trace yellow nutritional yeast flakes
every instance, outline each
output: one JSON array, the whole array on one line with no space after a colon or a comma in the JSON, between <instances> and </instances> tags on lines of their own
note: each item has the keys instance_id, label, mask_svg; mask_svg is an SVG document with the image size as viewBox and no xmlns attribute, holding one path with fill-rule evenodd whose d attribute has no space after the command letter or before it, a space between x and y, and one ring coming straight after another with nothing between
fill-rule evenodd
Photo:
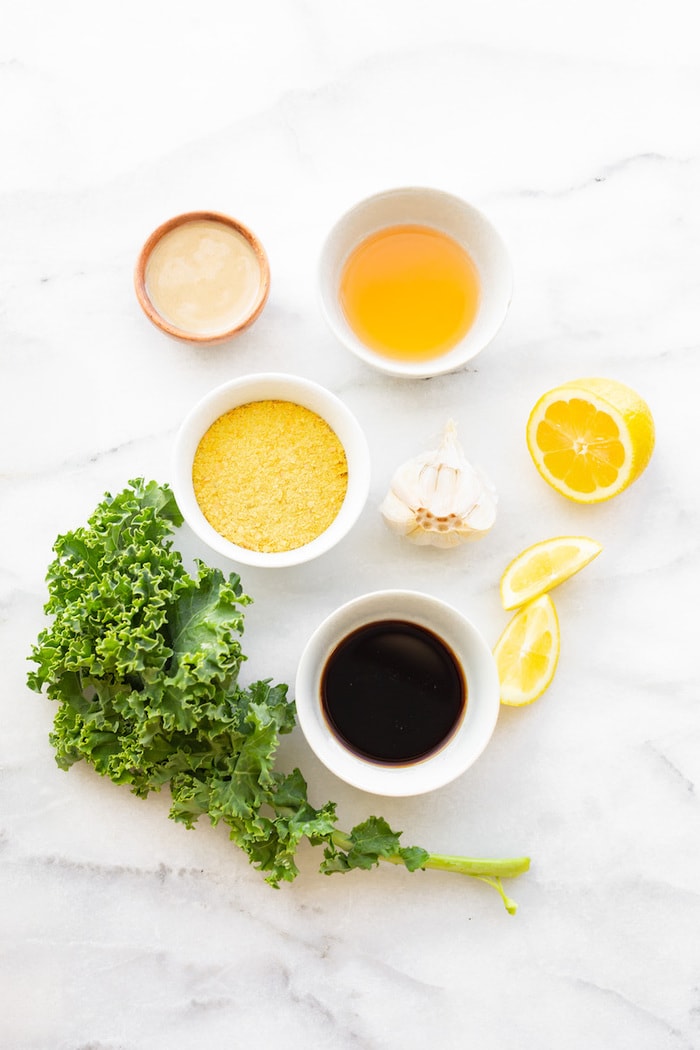
<instances>
[{"instance_id":1,"label":"yellow nutritional yeast flakes","mask_svg":"<svg viewBox=\"0 0 700 1050\"><path fill-rule=\"evenodd\" d=\"M337 435L321 417L304 406L284 400L261 400L242 405L220 416L211 426L200 441L193 461L193 486L201 510L214 529L231 542L248 549L268 553L292 550L309 543L326 529L338 514L346 493L348 472L346 455Z\"/></svg>"}]
</instances>

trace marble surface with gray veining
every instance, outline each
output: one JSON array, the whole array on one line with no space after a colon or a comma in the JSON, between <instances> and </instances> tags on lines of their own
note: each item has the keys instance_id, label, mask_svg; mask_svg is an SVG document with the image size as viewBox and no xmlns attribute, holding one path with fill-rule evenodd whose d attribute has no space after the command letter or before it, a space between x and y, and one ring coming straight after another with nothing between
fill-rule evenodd
<instances>
[{"instance_id":1,"label":"marble surface with gray veining","mask_svg":"<svg viewBox=\"0 0 700 1050\"><path fill-rule=\"evenodd\" d=\"M483 1050L691 1050L700 1046L700 716L697 651L700 488L696 454L700 324L700 49L688 0L655 5L609 0L580 5L387 0L352 6L309 0L97 4L40 2L6 8L0 38L0 389L2 393L0 493L0 1047L4 1050L188 1050L193 1047L331 1047L341 1050L479 1046ZM605 546L600 558L555 594L562 632L561 660L551 690L527 710L503 709L492 743L468 774L432 795L384 801L341 784L318 764L299 733L286 740L279 760L304 769L314 802L335 798L343 825L379 811L411 841L442 852L532 856L532 871L507 886L520 909L510 918L489 886L450 875L393 869L324 878L311 847L302 851L298 881L274 892L217 827L187 831L168 820L166 796L141 801L82 766L60 772L48 742L53 705L26 688L27 654L44 621L45 573L56 535L82 523L102 496L140 475L168 481L173 434L192 403L220 381L251 372L277 370L310 377L334 390L358 416L373 451L373 477L367 508L347 539L314 563L276 572L241 571L255 604L247 611L245 677L292 682L301 648L316 624L337 605L369 589L410 586L450 601L474 619L492 645L507 621L498 597L499 574L521 547L559 533L589 534ZM328 333L318 307L315 266L324 236L342 210L377 190L409 184L437 186L480 206L500 230L511 251L516 289L507 322L493 343L462 372L427 381L391 380L357 361ZM261 319L235 342L206 350L171 341L148 323L135 300L131 275L140 246L154 227L179 211L205 208L231 213L255 229L270 254L273 291ZM620 498L590 509L569 503L541 482L525 448L524 425L535 398L556 383L585 375L618 377L647 397L657 425L657 447L646 473ZM395 465L429 444L451 416L470 456L488 472L499 491L499 520L481 543L449 552L411 547L387 531L377 511ZM179 539L186 555L207 555L184 529Z\"/></svg>"}]
</instances>

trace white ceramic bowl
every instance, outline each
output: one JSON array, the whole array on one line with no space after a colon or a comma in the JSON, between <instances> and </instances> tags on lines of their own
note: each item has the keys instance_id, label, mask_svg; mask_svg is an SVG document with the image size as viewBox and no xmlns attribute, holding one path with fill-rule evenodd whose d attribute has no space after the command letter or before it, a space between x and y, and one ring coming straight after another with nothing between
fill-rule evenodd
<instances>
[{"instance_id":1,"label":"white ceramic bowl","mask_svg":"<svg viewBox=\"0 0 700 1050\"><path fill-rule=\"evenodd\" d=\"M466 771L484 751L495 729L500 705L500 690L495 662L490 649L476 627L455 608L427 594L402 590L386 590L371 593L352 600L332 613L313 633L301 656L296 677L295 696L299 723L311 748L322 762L342 780L365 791L384 796L410 796L424 793L445 785ZM388 765L363 758L347 748L332 730L322 709L321 686L323 671L330 656L341 641L360 626L384 620L398 620L423 626L441 638L459 661L467 683L467 705L462 721L441 749L418 761L403 765Z\"/></svg>"},{"instance_id":2,"label":"white ceramic bowl","mask_svg":"<svg viewBox=\"0 0 700 1050\"><path fill-rule=\"evenodd\" d=\"M460 370L492 340L504 322L512 295L512 272L509 256L503 240L488 219L473 206L456 196L432 188L408 187L385 191L360 202L339 219L328 235L322 250L319 269L319 286L322 311L330 327L341 343L365 362L388 374L410 378L421 378ZM432 359L409 362L398 361L375 352L358 338L347 321L340 302L339 293L342 272L349 255L366 237L383 228L403 224L429 226L449 235L463 247L475 263L480 275L481 295L477 316L463 339L449 351Z\"/></svg>"},{"instance_id":3,"label":"white ceramic bowl","mask_svg":"<svg viewBox=\"0 0 700 1050\"><path fill-rule=\"evenodd\" d=\"M187 523L196 535L215 551L239 563L261 567L285 567L308 561L326 552L345 536L359 516L366 502L370 481L370 457L366 438L356 418L339 398L323 387L309 380L291 375L275 373L259 373L232 380L214 389L195 405L183 422L176 438L173 461L173 489L179 507ZM346 494L339 512L329 527L312 541L296 549L272 553L259 552L236 545L219 534L206 519L196 499L192 477L193 460L200 440L213 422L223 414L243 404L267 399L290 401L306 407L324 419L333 430L344 447L348 465L348 481Z\"/></svg>"}]
</instances>

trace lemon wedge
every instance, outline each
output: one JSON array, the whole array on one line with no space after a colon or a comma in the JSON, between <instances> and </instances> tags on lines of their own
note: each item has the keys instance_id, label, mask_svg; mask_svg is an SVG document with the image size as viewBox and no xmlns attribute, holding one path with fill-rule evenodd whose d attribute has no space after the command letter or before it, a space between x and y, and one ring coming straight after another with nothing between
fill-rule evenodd
<instances>
[{"instance_id":1,"label":"lemon wedge","mask_svg":"<svg viewBox=\"0 0 700 1050\"><path fill-rule=\"evenodd\" d=\"M558 661L560 646L559 624L554 603L548 594L544 594L525 605L512 617L495 646L494 653L499 677L502 703L511 706L522 706L532 702L542 695L552 681Z\"/></svg>"},{"instance_id":2,"label":"lemon wedge","mask_svg":"<svg viewBox=\"0 0 700 1050\"><path fill-rule=\"evenodd\" d=\"M596 503L613 497L631 485L647 466L653 451L655 438L654 422L648 405L634 390L615 380L596 378L574 380L550 390L537 401L529 417L526 432L528 449L541 476L559 493L579 503Z\"/></svg>"},{"instance_id":3,"label":"lemon wedge","mask_svg":"<svg viewBox=\"0 0 700 1050\"><path fill-rule=\"evenodd\" d=\"M522 551L507 567L500 581L500 594L504 609L511 610L523 605L568 579L592 561L602 550L602 545L590 538L582 536L559 536L539 542Z\"/></svg>"}]
</instances>

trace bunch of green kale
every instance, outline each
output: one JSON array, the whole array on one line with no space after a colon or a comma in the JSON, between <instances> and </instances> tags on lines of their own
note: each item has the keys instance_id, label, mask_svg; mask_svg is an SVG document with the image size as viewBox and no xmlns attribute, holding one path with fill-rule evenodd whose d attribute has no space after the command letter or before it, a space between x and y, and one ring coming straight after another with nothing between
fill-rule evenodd
<instances>
[{"instance_id":1,"label":"bunch of green kale","mask_svg":"<svg viewBox=\"0 0 700 1050\"><path fill-rule=\"evenodd\" d=\"M48 575L50 626L41 632L30 658L38 667L29 676L29 685L59 703L51 739L59 766L66 769L82 758L117 783L126 783L141 798L168 785L173 800L169 816L191 828L201 814L228 827L231 837L273 886L297 876L296 849L303 838L323 847L323 873L371 867L383 859L413 870L427 866L459 871L482 879L497 887L510 911L515 907L503 892L499 877L526 871L528 860L479 860L431 855L419 847L401 848L398 837L382 818L371 817L347 834L337 828L334 802L315 809L308 801L306 783L298 769L286 774L274 768L280 735L292 731L296 712L284 686L260 680L243 689L237 681L242 660L243 607L250 602L236 573L228 577L198 561L196 576L188 573L171 539L182 519L169 486L138 479L116 497L106 496L84 527L57 538Z\"/></svg>"}]
</instances>

